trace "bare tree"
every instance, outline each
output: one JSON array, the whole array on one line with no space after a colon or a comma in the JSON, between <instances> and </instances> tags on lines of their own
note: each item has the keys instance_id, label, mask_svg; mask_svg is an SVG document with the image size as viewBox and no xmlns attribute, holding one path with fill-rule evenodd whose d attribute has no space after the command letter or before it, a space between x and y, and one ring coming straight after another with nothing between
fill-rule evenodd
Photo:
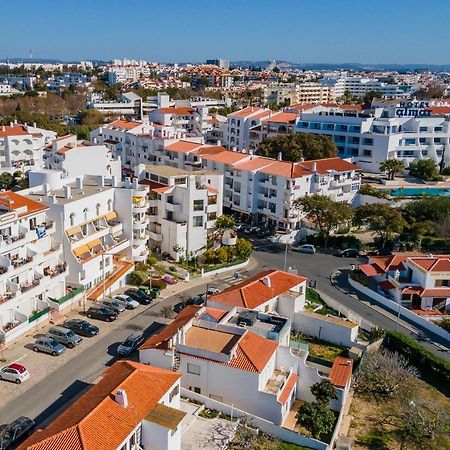
<instances>
[{"instance_id":1,"label":"bare tree","mask_svg":"<svg viewBox=\"0 0 450 450\"><path fill-rule=\"evenodd\" d=\"M162 316L163 316L166 321L170 318L173 317L174 312L173 311L172 307L168 306L164 306L161 310L160 312Z\"/></svg>"},{"instance_id":2,"label":"bare tree","mask_svg":"<svg viewBox=\"0 0 450 450\"><path fill-rule=\"evenodd\" d=\"M371 394L380 397L394 397L399 391L403 387L414 377L416 377L418 373L415 367L411 366L405 358L397 353L386 351L376 351L366 355L361 364L359 373L356 379L355 389L362 394Z\"/></svg>"},{"instance_id":3,"label":"bare tree","mask_svg":"<svg viewBox=\"0 0 450 450\"><path fill-rule=\"evenodd\" d=\"M450 240L450 216L447 216L436 225L436 232L437 236L441 237L446 240Z\"/></svg>"}]
</instances>

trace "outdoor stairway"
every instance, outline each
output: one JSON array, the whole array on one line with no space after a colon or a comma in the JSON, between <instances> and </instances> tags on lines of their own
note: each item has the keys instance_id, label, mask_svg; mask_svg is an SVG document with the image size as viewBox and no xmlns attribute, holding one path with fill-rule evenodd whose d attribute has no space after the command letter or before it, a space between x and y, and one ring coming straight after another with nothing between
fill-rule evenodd
<instances>
[{"instance_id":1,"label":"outdoor stairway","mask_svg":"<svg viewBox=\"0 0 450 450\"><path fill-rule=\"evenodd\" d=\"M177 352L176 354L175 352L174 356L172 368L172 371L178 371L180 367L180 357Z\"/></svg>"},{"instance_id":2,"label":"outdoor stairway","mask_svg":"<svg viewBox=\"0 0 450 450\"><path fill-rule=\"evenodd\" d=\"M87 296L88 300L95 301L102 295L104 289L106 292L114 283L131 269L135 266L131 261L125 261L120 263L122 264L118 267L106 278L105 283L102 281L95 286Z\"/></svg>"}]
</instances>

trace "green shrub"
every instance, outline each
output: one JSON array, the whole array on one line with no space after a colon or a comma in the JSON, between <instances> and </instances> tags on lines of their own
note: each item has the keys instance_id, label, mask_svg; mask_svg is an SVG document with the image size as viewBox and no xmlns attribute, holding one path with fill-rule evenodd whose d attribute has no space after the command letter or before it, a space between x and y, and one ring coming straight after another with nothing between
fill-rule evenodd
<instances>
[{"instance_id":1,"label":"green shrub","mask_svg":"<svg viewBox=\"0 0 450 450\"><path fill-rule=\"evenodd\" d=\"M152 280L152 287L154 288L165 289L167 287L167 283L163 280Z\"/></svg>"},{"instance_id":2,"label":"green shrub","mask_svg":"<svg viewBox=\"0 0 450 450\"><path fill-rule=\"evenodd\" d=\"M129 284L136 286L141 286L139 285L147 284L146 283L148 279L148 275L144 272L137 270L134 271L129 274L129 281L128 279Z\"/></svg>"},{"instance_id":3,"label":"green shrub","mask_svg":"<svg viewBox=\"0 0 450 450\"><path fill-rule=\"evenodd\" d=\"M435 322L434 323L445 330L450 333L450 318L445 318L445 319Z\"/></svg>"},{"instance_id":4,"label":"green shrub","mask_svg":"<svg viewBox=\"0 0 450 450\"><path fill-rule=\"evenodd\" d=\"M153 267L154 266L159 262L157 258L153 256L149 256L148 260L147 261L148 265Z\"/></svg>"},{"instance_id":5,"label":"green shrub","mask_svg":"<svg viewBox=\"0 0 450 450\"><path fill-rule=\"evenodd\" d=\"M362 184L360 188L359 193L363 195L366 195L378 198L382 198L386 199L389 198L389 194L390 193L385 190L379 189L372 186L368 184Z\"/></svg>"},{"instance_id":6,"label":"green shrub","mask_svg":"<svg viewBox=\"0 0 450 450\"><path fill-rule=\"evenodd\" d=\"M149 270L150 266L147 264L140 262L142 263L137 263L135 266L135 268L137 271L146 272Z\"/></svg>"}]
</instances>

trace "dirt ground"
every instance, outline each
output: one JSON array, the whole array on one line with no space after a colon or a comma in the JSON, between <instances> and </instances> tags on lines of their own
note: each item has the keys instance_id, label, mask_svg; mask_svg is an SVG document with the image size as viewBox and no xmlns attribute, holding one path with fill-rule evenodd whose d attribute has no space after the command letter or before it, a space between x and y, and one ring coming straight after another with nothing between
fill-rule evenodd
<instances>
[{"instance_id":1,"label":"dirt ground","mask_svg":"<svg viewBox=\"0 0 450 450\"><path fill-rule=\"evenodd\" d=\"M350 413L353 418L350 426L349 435L354 441L353 450L400 450L400 444L395 433L395 412L400 400L396 399L380 402L373 399L368 399L355 395L350 409ZM444 408L450 413L450 399L423 381L416 379L406 391L412 400L417 399L426 399L435 405L438 405ZM450 450L450 435L438 437L438 439L428 445L426 450ZM394 424L387 423L386 416L392 415L389 421Z\"/></svg>"}]
</instances>

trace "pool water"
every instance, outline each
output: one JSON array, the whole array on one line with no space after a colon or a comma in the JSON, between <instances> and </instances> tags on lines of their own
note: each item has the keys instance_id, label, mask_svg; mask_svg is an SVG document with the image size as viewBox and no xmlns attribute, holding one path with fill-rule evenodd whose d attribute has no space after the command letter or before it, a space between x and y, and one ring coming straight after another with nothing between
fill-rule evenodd
<instances>
[{"instance_id":1,"label":"pool water","mask_svg":"<svg viewBox=\"0 0 450 450\"><path fill-rule=\"evenodd\" d=\"M384 191L388 191L391 196L407 197L420 196L439 196L450 197L450 187L423 187L417 188L403 187L398 188L388 189L383 189Z\"/></svg>"}]
</instances>

